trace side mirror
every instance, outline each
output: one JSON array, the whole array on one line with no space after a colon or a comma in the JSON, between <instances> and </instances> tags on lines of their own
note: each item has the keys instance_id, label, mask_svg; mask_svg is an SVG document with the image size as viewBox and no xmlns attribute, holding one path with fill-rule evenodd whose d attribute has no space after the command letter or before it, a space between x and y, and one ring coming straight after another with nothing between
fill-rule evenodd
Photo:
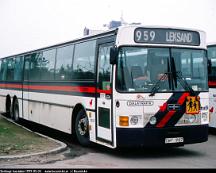
<instances>
[{"instance_id":1,"label":"side mirror","mask_svg":"<svg viewBox=\"0 0 216 173\"><path fill-rule=\"evenodd\" d=\"M110 52L110 64L116 64L118 55L118 49L115 45L114 47L111 47Z\"/></svg>"}]
</instances>

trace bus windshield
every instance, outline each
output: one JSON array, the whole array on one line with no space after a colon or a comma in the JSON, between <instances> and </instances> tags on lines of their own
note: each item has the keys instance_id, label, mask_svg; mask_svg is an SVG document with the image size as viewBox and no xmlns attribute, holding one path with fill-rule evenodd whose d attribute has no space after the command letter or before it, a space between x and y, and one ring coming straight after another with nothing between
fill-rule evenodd
<instances>
[{"instance_id":1,"label":"bus windshield","mask_svg":"<svg viewBox=\"0 0 216 173\"><path fill-rule=\"evenodd\" d=\"M116 89L120 92L152 92L153 87L157 84L157 92L177 92L186 90L184 86L182 86L181 82L177 81L175 85L170 83L173 83L173 74L172 68L171 57L174 61L175 70L184 81L195 91L208 91L207 74L207 60L205 50L195 49L171 48L163 48L141 47L120 47L117 64L117 72Z\"/></svg>"}]
</instances>

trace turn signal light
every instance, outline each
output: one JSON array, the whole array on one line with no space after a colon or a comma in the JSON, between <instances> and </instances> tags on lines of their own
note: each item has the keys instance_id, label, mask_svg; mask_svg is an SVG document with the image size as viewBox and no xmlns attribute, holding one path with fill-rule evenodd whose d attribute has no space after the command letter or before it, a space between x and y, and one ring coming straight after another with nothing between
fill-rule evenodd
<instances>
[{"instance_id":1,"label":"turn signal light","mask_svg":"<svg viewBox=\"0 0 216 173\"><path fill-rule=\"evenodd\" d=\"M129 126L129 117L127 116L119 116L119 125L122 126Z\"/></svg>"}]
</instances>

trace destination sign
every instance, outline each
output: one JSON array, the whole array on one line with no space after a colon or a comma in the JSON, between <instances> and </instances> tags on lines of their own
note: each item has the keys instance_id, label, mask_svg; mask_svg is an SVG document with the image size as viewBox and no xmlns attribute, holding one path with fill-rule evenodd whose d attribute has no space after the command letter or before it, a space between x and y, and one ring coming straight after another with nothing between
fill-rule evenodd
<instances>
[{"instance_id":1,"label":"destination sign","mask_svg":"<svg viewBox=\"0 0 216 173\"><path fill-rule=\"evenodd\" d=\"M159 44L170 44L187 45L191 45L196 46L200 45L200 38L199 33L195 31L191 31L175 29L156 28L136 28L134 32L134 41L138 43L142 43Z\"/></svg>"}]
</instances>

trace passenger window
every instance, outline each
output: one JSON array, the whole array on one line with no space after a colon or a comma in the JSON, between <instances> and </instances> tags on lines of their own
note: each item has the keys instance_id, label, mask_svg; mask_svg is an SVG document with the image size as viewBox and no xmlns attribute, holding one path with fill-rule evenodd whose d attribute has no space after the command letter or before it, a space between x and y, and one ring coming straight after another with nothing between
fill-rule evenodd
<instances>
[{"instance_id":1,"label":"passenger window","mask_svg":"<svg viewBox=\"0 0 216 173\"><path fill-rule=\"evenodd\" d=\"M30 62L29 67L27 66L28 64L26 61L25 68L27 68L29 72L30 73L26 74L30 76L25 76L30 80L34 81L35 80L40 80L41 78L41 70L40 72L41 67L42 57L42 53L41 52L35 53L34 53L30 55L29 55L31 59Z\"/></svg>"},{"instance_id":2,"label":"passenger window","mask_svg":"<svg viewBox=\"0 0 216 173\"><path fill-rule=\"evenodd\" d=\"M0 59L0 82L2 79L2 59Z\"/></svg>"},{"instance_id":3,"label":"passenger window","mask_svg":"<svg viewBox=\"0 0 216 173\"><path fill-rule=\"evenodd\" d=\"M14 68L15 58L10 58L8 59L7 60L7 75L6 80L9 81L13 81L14 77Z\"/></svg>"},{"instance_id":4,"label":"passenger window","mask_svg":"<svg viewBox=\"0 0 216 173\"><path fill-rule=\"evenodd\" d=\"M44 50L43 55L41 63L41 79L44 80L54 80L55 66L55 61L56 49L52 49L52 50L45 51Z\"/></svg>"},{"instance_id":5,"label":"passenger window","mask_svg":"<svg viewBox=\"0 0 216 173\"><path fill-rule=\"evenodd\" d=\"M22 80L22 76L23 72L22 74L23 70L23 56L20 56L15 58L14 67L14 79L15 81L19 81Z\"/></svg>"},{"instance_id":6,"label":"passenger window","mask_svg":"<svg viewBox=\"0 0 216 173\"><path fill-rule=\"evenodd\" d=\"M5 81L6 80L7 70L7 63L6 59L3 59L2 64L1 72L2 76L2 81Z\"/></svg>"},{"instance_id":7,"label":"passenger window","mask_svg":"<svg viewBox=\"0 0 216 173\"><path fill-rule=\"evenodd\" d=\"M31 59L31 55L28 55L24 57L24 80L27 80L28 82L29 78L30 69Z\"/></svg>"},{"instance_id":8,"label":"passenger window","mask_svg":"<svg viewBox=\"0 0 216 173\"><path fill-rule=\"evenodd\" d=\"M75 50L73 66L73 79L94 79L95 75L95 54L96 44L96 40L92 40L94 41L89 41L77 44L76 46L75 44Z\"/></svg>"},{"instance_id":9,"label":"passenger window","mask_svg":"<svg viewBox=\"0 0 216 173\"><path fill-rule=\"evenodd\" d=\"M62 47L57 49L56 67L55 72L55 80L71 80L72 66L72 59L73 55L74 45L70 45L68 46Z\"/></svg>"}]
</instances>

